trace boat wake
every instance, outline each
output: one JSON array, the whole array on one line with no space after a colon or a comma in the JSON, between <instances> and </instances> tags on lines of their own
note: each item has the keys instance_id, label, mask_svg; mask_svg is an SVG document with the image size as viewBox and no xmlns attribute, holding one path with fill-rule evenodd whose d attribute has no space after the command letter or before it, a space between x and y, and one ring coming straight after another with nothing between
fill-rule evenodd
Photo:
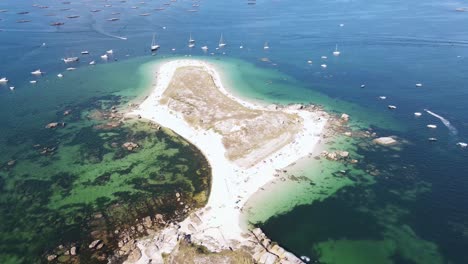
<instances>
[{"instance_id":1,"label":"boat wake","mask_svg":"<svg viewBox=\"0 0 468 264\"><path fill-rule=\"evenodd\" d=\"M97 30L95 31L103 35L110 37L119 39L123 40L127 40L127 37L124 37L110 34L102 31Z\"/></svg>"},{"instance_id":2,"label":"boat wake","mask_svg":"<svg viewBox=\"0 0 468 264\"><path fill-rule=\"evenodd\" d=\"M451 133L451 134L456 135L458 134L458 131L448 120L441 116L427 109L424 109L424 111L433 116L437 118L448 128Z\"/></svg>"},{"instance_id":3,"label":"boat wake","mask_svg":"<svg viewBox=\"0 0 468 264\"><path fill-rule=\"evenodd\" d=\"M91 24L91 28L96 32L100 34L105 36L119 39L123 40L127 40L127 37L119 36L111 34L106 32L101 29L99 29L96 25L96 21L95 21Z\"/></svg>"}]
</instances>

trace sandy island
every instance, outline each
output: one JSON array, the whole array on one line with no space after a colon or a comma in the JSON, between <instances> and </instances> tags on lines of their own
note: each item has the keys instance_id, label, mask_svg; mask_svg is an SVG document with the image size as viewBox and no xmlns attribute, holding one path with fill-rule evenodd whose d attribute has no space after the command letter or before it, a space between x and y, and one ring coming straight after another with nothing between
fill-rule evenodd
<instances>
[{"instance_id":1,"label":"sandy island","mask_svg":"<svg viewBox=\"0 0 468 264\"><path fill-rule=\"evenodd\" d=\"M206 246L211 251L235 250L244 247L256 248L251 252L254 259L260 263L301 263L298 258L276 245L272 245L260 230L248 230L246 223L241 222L242 209L248 198L273 179L278 171L312 152L319 141L328 118L327 114L322 111L300 105L281 106L271 105L267 106L245 101L235 97L226 90L215 66L205 61L184 59L166 62L151 69L152 74L156 74L154 89L141 105L130 114L155 122L174 131L198 147L207 159L212 169L212 183L209 200L205 207L193 213L178 225L170 226L159 232L157 236L142 239L137 244L141 252L139 259L127 260L128 263L162 263L164 254L170 253L176 246L181 235L190 234L192 242Z\"/></svg>"}]
</instances>

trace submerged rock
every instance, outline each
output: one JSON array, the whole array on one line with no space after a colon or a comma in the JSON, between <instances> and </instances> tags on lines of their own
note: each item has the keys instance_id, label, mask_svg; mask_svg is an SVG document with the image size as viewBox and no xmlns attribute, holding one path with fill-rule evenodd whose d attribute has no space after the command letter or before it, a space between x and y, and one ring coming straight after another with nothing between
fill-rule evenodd
<instances>
[{"instance_id":1,"label":"submerged rock","mask_svg":"<svg viewBox=\"0 0 468 264\"><path fill-rule=\"evenodd\" d=\"M397 142L394 138L390 137L381 137L373 140L374 143L385 146L388 146L397 144Z\"/></svg>"}]
</instances>

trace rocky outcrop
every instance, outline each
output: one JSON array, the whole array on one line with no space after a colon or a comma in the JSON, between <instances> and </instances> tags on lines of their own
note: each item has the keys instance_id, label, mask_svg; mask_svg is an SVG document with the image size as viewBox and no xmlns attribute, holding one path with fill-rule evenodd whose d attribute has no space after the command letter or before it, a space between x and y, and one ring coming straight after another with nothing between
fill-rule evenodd
<instances>
[{"instance_id":1,"label":"rocky outcrop","mask_svg":"<svg viewBox=\"0 0 468 264\"><path fill-rule=\"evenodd\" d=\"M394 138L390 137L381 137L373 140L374 143L384 146L389 146L394 145L398 143Z\"/></svg>"},{"instance_id":2,"label":"rocky outcrop","mask_svg":"<svg viewBox=\"0 0 468 264\"><path fill-rule=\"evenodd\" d=\"M48 124L44 127L46 128L49 129L54 129L60 126L63 127L65 126L65 123L52 122Z\"/></svg>"},{"instance_id":3,"label":"rocky outcrop","mask_svg":"<svg viewBox=\"0 0 468 264\"><path fill-rule=\"evenodd\" d=\"M128 150L129 151L133 151L139 147L139 145L133 142L126 142L121 146L124 148Z\"/></svg>"},{"instance_id":4,"label":"rocky outcrop","mask_svg":"<svg viewBox=\"0 0 468 264\"><path fill-rule=\"evenodd\" d=\"M57 259L58 256L54 254L50 255L47 256L47 261L49 261L49 262L54 260Z\"/></svg>"},{"instance_id":5,"label":"rocky outcrop","mask_svg":"<svg viewBox=\"0 0 468 264\"><path fill-rule=\"evenodd\" d=\"M288 252L278 245L270 242L272 241L266 237L266 236L260 228L256 228L251 231L253 238L253 246L254 244L253 253L253 257L256 262L260 264L272 264L276 263L289 264L296 264L303 263L300 259L293 255L292 253Z\"/></svg>"},{"instance_id":6,"label":"rocky outcrop","mask_svg":"<svg viewBox=\"0 0 468 264\"><path fill-rule=\"evenodd\" d=\"M349 116L348 114L344 113L343 113L340 118L343 122L348 122L350 117Z\"/></svg>"},{"instance_id":7,"label":"rocky outcrop","mask_svg":"<svg viewBox=\"0 0 468 264\"><path fill-rule=\"evenodd\" d=\"M333 160L335 161L348 159L350 154L346 151L340 151L332 152L324 151L320 154L329 160Z\"/></svg>"},{"instance_id":8,"label":"rocky outcrop","mask_svg":"<svg viewBox=\"0 0 468 264\"><path fill-rule=\"evenodd\" d=\"M96 240L92 241L88 247L91 249L98 249L102 248L103 244L101 240Z\"/></svg>"}]
</instances>

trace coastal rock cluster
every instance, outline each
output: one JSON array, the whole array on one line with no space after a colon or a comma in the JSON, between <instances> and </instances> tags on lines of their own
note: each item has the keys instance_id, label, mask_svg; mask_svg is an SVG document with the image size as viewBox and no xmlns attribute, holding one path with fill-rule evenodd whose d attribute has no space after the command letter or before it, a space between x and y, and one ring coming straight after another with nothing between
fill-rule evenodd
<instances>
[{"instance_id":1,"label":"coastal rock cluster","mask_svg":"<svg viewBox=\"0 0 468 264\"><path fill-rule=\"evenodd\" d=\"M252 255L256 263L263 264L273 264L277 263L286 264L298 264L303 262L293 254L287 251L276 243L272 243L266 236L260 228L256 228L251 231L253 240L250 240L251 244L250 248L253 250Z\"/></svg>"}]
</instances>

